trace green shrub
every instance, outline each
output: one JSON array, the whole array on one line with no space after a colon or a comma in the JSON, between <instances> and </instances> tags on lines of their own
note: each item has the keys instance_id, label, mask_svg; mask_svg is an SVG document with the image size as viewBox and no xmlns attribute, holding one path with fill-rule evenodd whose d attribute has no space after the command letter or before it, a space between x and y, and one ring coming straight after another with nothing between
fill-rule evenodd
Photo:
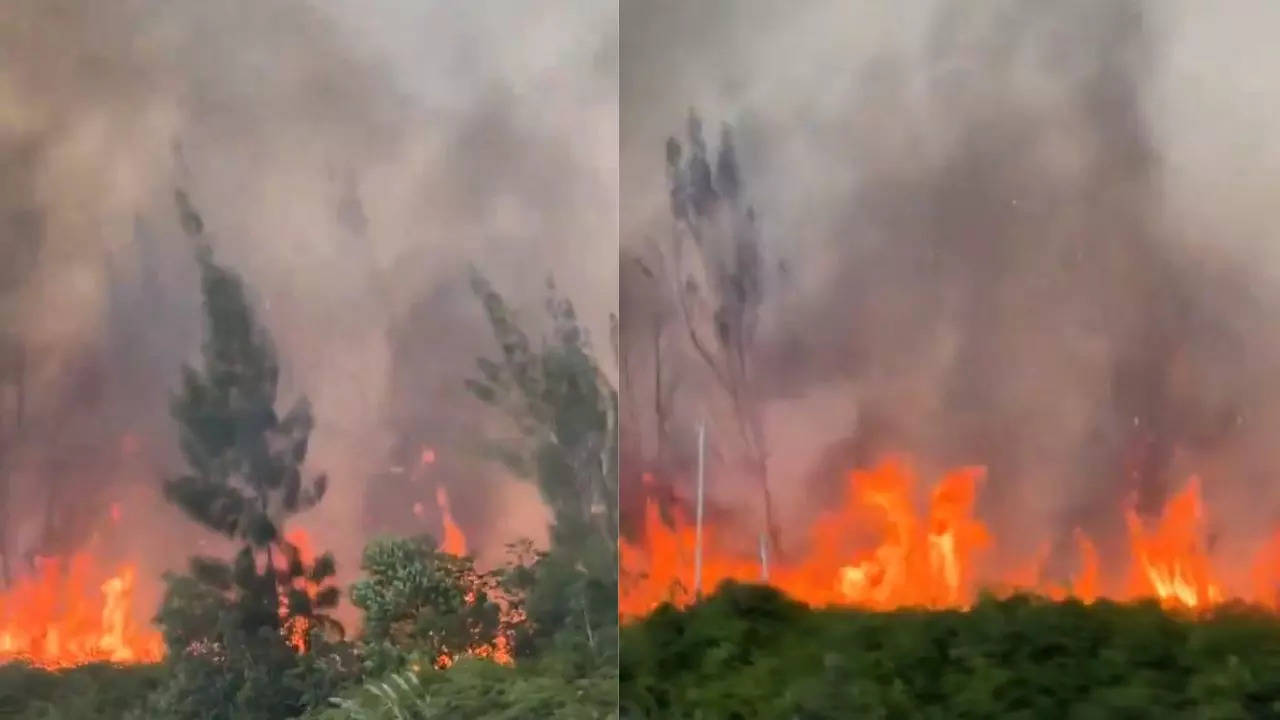
<instances>
[{"instance_id":1,"label":"green shrub","mask_svg":"<svg viewBox=\"0 0 1280 720\"><path fill-rule=\"evenodd\" d=\"M604 720L617 718L617 675L604 667L592 676L575 678L562 675L553 664L531 663L508 667L481 660L464 659L443 672L419 664L419 672L408 670L371 681L358 690L334 701L335 707L308 715L308 720L440 720L456 718L489 718L495 720Z\"/></svg>"},{"instance_id":2,"label":"green shrub","mask_svg":"<svg viewBox=\"0 0 1280 720\"><path fill-rule=\"evenodd\" d=\"M1280 718L1280 621L1258 610L1231 606L1197 619L1173 616L1153 604L1054 602L1034 597L984 598L970 611L904 611L877 613L841 609L811 610L766 587L727 584L703 602L682 612L666 606L640 622L623 628L620 673L622 718L818 719L823 718L1090 718Z\"/></svg>"},{"instance_id":3,"label":"green shrub","mask_svg":"<svg viewBox=\"0 0 1280 720\"><path fill-rule=\"evenodd\" d=\"M107 664L92 664L64 670L52 671L17 663L0 665L0 717L28 720L117 720L136 707L159 685L163 674L159 666L122 666Z\"/></svg>"},{"instance_id":4,"label":"green shrub","mask_svg":"<svg viewBox=\"0 0 1280 720\"><path fill-rule=\"evenodd\" d=\"M370 672L378 676L401 669L409 655L417 654L430 658L461 653L469 649L491 644L504 630L499 606L493 599L499 588L499 578L493 574L477 571L471 558L439 552L430 536L418 538L385 538L372 541L364 550L362 568L365 576L351 587L352 603L362 611L364 620L362 642L365 646L366 663Z\"/></svg>"}]
</instances>

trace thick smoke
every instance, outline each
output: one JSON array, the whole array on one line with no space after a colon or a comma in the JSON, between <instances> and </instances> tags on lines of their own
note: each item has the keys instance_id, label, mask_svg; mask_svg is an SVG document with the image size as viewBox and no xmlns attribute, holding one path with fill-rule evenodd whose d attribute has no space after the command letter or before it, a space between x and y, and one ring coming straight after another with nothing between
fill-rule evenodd
<instances>
[{"instance_id":1,"label":"thick smoke","mask_svg":"<svg viewBox=\"0 0 1280 720\"><path fill-rule=\"evenodd\" d=\"M929 478L948 465L985 464L990 472L980 508L1007 551L1024 559L1037 540L1063 540L1080 525L1109 547L1123 531L1121 510L1132 496L1149 512L1192 473L1200 473L1222 546L1253 538L1276 518L1276 454L1268 437L1280 419L1280 398L1271 379L1280 359L1273 244L1274 203L1264 202L1279 146L1273 120L1280 82L1264 69L1270 41L1258 29L1278 11L1260 2L1210 10L1192 2L778 3L735 1L690 4L625 2L622 13L623 245L642 254L649 239L670 232L662 163L665 137L680 134L691 105L710 121L733 124L747 191L759 209L770 273L757 374L768 395L772 482L793 536L841 484L846 471L886 451L909 451ZM638 318L652 305L638 289L641 276L623 272L623 319L630 373L649 364ZM725 504L748 488L716 477L711 490ZM681 409L687 420L699 400L690 398Z\"/></svg>"},{"instance_id":2,"label":"thick smoke","mask_svg":"<svg viewBox=\"0 0 1280 720\"><path fill-rule=\"evenodd\" d=\"M179 470L167 404L182 362L193 359L201 339L200 301L190 245L177 226L172 193L182 187L199 208L220 260L243 274L279 349L286 381L282 401L306 393L318 415L309 464L331 475L330 497L304 521L320 546L336 550L341 574L350 579L367 536L395 525L382 519L419 499L372 491L409 436L432 443L431 428L483 427L489 411L454 390L493 341L462 277L473 262L537 321L544 277L553 272L607 352L608 316L616 303L616 11L592 2L404 4L387 0L321 8L313 3L14 0L0 8L0 308L10 378L22 358L22 382L4 387L5 430L17 420L17 385L23 386L23 424L2 460L13 479L6 543L15 557L105 542L153 575L189 554L192 525L156 497L160 474ZM545 535L535 489L502 480L488 464L441 464L423 483L481 479L455 492L454 512L482 558L516 535ZM416 531L435 531L437 520L429 488L419 493L428 510ZM50 538L43 517L51 497L61 530ZM128 521L112 527L106 520L112 501ZM442 461L456 449L439 446Z\"/></svg>"}]
</instances>

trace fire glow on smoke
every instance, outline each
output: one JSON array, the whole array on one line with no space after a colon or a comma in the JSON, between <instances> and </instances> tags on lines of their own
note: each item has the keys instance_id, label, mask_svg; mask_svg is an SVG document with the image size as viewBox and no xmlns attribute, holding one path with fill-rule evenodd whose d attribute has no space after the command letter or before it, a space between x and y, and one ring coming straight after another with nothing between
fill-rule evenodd
<instances>
[{"instance_id":1,"label":"fire glow on smoke","mask_svg":"<svg viewBox=\"0 0 1280 720\"><path fill-rule=\"evenodd\" d=\"M905 458L894 458L849 476L844 505L821 516L810 528L805 556L790 562L770 562L770 584L812 606L840 605L885 610L908 606L939 609L968 607L980 589L1035 592L1056 599L1074 597L1089 603L1102 596L1120 600L1155 598L1168 607L1203 611L1232 597L1280 611L1276 590L1280 583L1280 535L1266 544L1251 561L1251 586L1229 595L1208 554L1199 482L1195 477L1168 500L1156 522L1144 522L1132 508L1123 509L1128 529L1128 580L1122 587L1102 588L1100 558L1094 542L1081 530L1074 531L1075 571L1066 583L1044 580L1045 551L1030 566L990 578L976 576L981 557L995 542L986 525L974 517L974 506L984 472L981 468L964 468L948 473L932 487L924 511L916 505L916 478ZM621 543L620 614L624 620L642 617L665 601L684 606L693 601L695 526L676 507L669 524L651 496L646 501L642 541ZM760 559L725 552L720 527L703 525L703 588L709 591L725 580L760 581ZM853 536L857 530L871 531L870 543Z\"/></svg>"},{"instance_id":2,"label":"fire glow on smoke","mask_svg":"<svg viewBox=\"0 0 1280 720\"><path fill-rule=\"evenodd\" d=\"M132 564L123 565L113 574L107 573L89 552L81 552L65 562L57 558L37 558L35 574L22 578L0 595L0 663L22 662L52 670L99 662L122 664L154 663L164 658L165 650L162 634L139 621L133 597L138 568ZM440 551L461 557L467 553L467 537L452 516L446 489L438 485L435 497L444 531ZM279 603L282 631L290 645L299 651L305 650L310 629L302 618L289 618L287 593L282 588ZM505 664L513 662L503 636L490 643L482 643L463 652ZM296 547L304 567L315 562L314 544L309 534L299 527L285 532L286 540ZM319 589L305 578L295 579L295 588L314 598ZM288 562L283 554L276 554L276 571L286 571ZM435 665L445 668L455 660L451 655L442 655ZM113 503L109 512L113 520L119 522L120 507Z\"/></svg>"}]
</instances>

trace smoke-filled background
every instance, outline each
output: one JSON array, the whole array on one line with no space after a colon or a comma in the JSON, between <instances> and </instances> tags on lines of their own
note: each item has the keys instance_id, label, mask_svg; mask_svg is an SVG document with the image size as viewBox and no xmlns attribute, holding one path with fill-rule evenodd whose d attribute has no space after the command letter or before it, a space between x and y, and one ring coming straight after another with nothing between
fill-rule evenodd
<instances>
[{"instance_id":1,"label":"smoke-filled background","mask_svg":"<svg viewBox=\"0 0 1280 720\"><path fill-rule=\"evenodd\" d=\"M35 556L91 547L108 562L135 560L149 578L182 563L203 531L158 498L160 477L181 471L168 402L182 363L197 359L203 328L193 249L178 227L173 192L182 187L202 214L219 261L242 273L278 348L283 370L282 405L307 394L318 418L307 465L331 476L329 497L302 520L318 547L336 551L341 579L353 578L363 542L376 532L439 532L433 483L449 487L455 516L482 562L493 562L517 535L544 539L546 516L533 486L515 482L470 454L477 434L495 418L461 387L477 355L494 353L492 336L465 279L468 263L486 273L536 331L547 273L578 306L608 366L608 317L617 304L617 7L587 1L409 3L390 0L357 3L14 0L0 5L0 329L5 337L1 468L12 479L3 532L15 574ZM434 466L416 468L426 448L436 453Z\"/></svg>"},{"instance_id":2,"label":"smoke-filled background","mask_svg":"<svg viewBox=\"0 0 1280 720\"><path fill-rule=\"evenodd\" d=\"M997 536L996 561L1025 560L1042 540L1063 541L1079 525L1110 549L1124 536L1122 510L1132 497L1148 513L1193 473L1202 475L1216 553L1256 544L1280 516L1280 453L1273 442L1280 427L1280 243L1275 242L1280 210L1273 197L1280 158L1280 75L1270 70L1280 8L1265 2L988 2L976 3L725 0L623 2L621 21L623 254L643 259L673 231L663 145L669 135L683 141L689 108L697 108L713 146L723 121L732 125L744 190L759 216L764 287L754 373L764 399L771 483L786 540L802 544L804 526L842 490L846 472L887 451L909 452L930 484L943 468L976 463L990 468L978 510ZM666 303L645 272L624 262L621 276L627 434L653 454L652 319ZM712 393L693 352L663 371L687 377L670 401L682 458L692 458L694 427ZM708 492L720 506L748 506L758 488L713 461ZM682 343L679 315L665 305L671 343ZM734 432L713 415L713 448ZM741 525L750 537L759 521L744 510ZM676 492L693 496L688 472Z\"/></svg>"}]
</instances>

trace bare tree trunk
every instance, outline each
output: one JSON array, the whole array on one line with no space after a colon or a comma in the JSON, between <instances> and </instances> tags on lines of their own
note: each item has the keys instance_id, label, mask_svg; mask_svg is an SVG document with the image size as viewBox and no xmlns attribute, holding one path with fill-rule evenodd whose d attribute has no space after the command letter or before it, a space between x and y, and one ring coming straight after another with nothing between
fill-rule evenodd
<instances>
[{"instance_id":1,"label":"bare tree trunk","mask_svg":"<svg viewBox=\"0 0 1280 720\"><path fill-rule=\"evenodd\" d=\"M16 444L23 427L25 412L25 360L23 348L19 343L14 346L14 361L12 383L14 394L14 410L11 425L0 415L0 576L6 588L11 586L13 574L10 552L11 486L10 468L8 463L11 450Z\"/></svg>"},{"instance_id":2,"label":"bare tree trunk","mask_svg":"<svg viewBox=\"0 0 1280 720\"><path fill-rule=\"evenodd\" d=\"M9 558L8 510L10 503L10 480L7 468L0 467L0 579L6 588L10 587L12 582L12 576ZM6 453L0 451L0 465L4 462Z\"/></svg>"},{"instance_id":3,"label":"bare tree trunk","mask_svg":"<svg viewBox=\"0 0 1280 720\"><path fill-rule=\"evenodd\" d=\"M768 452L761 407L751 376L751 362L758 309L763 298L760 238L753 207L742 204L742 179L729 127L722 130L718 155L713 162L703 133L701 118L691 112L687 130L689 156L675 136L668 140L666 150L669 187L672 206L671 262L664 264L673 295L693 348L728 399L742 448L741 465L758 485L763 513L762 553L766 537L776 551L780 545L780 534L769 484ZM686 244L682 230L687 232L702 278L686 273L684 261Z\"/></svg>"},{"instance_id":4,"label":"bare tree trunk","mask_svg":"<svg viewBox=\"0 0 1280 720\"><path fill-rule=\"evenodd\" d=\"M654 386L655 438L654 457L657 464L660 468L666 459L666 445L665 441L667 420L667 409L665 405L665 391L661 353L662 323L656 314L653 321L652 340L652 345L654 369Z\"/></svg>"},{"instance_id":5,"label":"bare tree trunk","mask_svg":"<svg viewBox=\"0 0 1280 720\"><path fill-rule=\"evenodd\" d=\"M60 480L61 472L54 472L48 479L48 491L45 505L40 545L41 555L55 554L58 550L58 539L54 529L57 525L56 520L56 509L59 503L61 484Z\"/></svg>"},{"instance_id":6,"label":"bare tree trunk","mask_svg":"<svg viewBox=\"0 0 1280 720\"><path fill-rule=\"evenodd\" d=\"M0 412L0 578L7 589L11 584L11 574L9 560L8 520L10 501L10 478L8 465L11 435L16 434L16 424L11 428L4 414ZM0 401L5 399L4 387L0 386ZM7 407L7 403L0 402L0 410Z\"/></svg>"}]
</instances>

